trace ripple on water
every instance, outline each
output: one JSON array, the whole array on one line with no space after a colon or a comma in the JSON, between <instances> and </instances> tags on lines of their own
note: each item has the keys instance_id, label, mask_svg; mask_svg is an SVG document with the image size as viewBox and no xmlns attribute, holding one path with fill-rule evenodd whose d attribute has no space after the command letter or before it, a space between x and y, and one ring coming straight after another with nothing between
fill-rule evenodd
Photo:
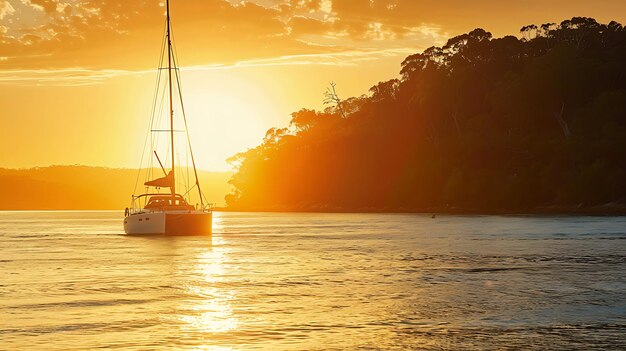
<instances>
[{"instance_id":1,"label":"ripple on water","mask_svg":"<svg viewBox=\"0 0 626 351\"><path fill-rule=\"evenodd\" d=\"M522 349L545 350L621 350L626 348L626 248L618 242L626 237L626 217L498 217L400 215L215 213L219 228L213 238L128 237L121 235L119 212L49 212L36 216L26 213L0 213L0 244L3 256L0 262L0 349L68 350L105 349L142 350L421 350Z\"/></svg>"}]
</instances>

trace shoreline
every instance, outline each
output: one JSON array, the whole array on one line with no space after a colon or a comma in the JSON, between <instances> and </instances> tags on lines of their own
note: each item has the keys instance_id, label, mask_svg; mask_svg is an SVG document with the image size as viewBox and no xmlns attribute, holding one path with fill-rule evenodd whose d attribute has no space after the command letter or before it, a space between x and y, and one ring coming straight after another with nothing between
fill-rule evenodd
<instances>
[{"instance_id":1,"label":"shoreline","mask_svg":"<svg viewBox=\"0 0 626 351\"><path fill-rule=\"evenodd\" d=\"M626 205L613 203L603 205L570 207L571 206L545 206L526 209L499 209L456 208L451 207L402 208L390 209L358 208L350 208L346 209L340 208L305 208L288 210L284 209L256 208L257 209L243 208L234 208L218 207L213 210L217 212L261 212L310 213L379 213L415 214L460 215L497 215L520 216L530 215L535 216L547 215L568 216L568 215L577 216L585 215L592 216L622 216L626 215Z\"/></svg>"},{"instance_id":2,"label":"shoreline","mask_svg":"<svg viewBox=\"0 0 626 351\"><path fill-rule=\"evenodd\" d=\"M295 209L291 210L262 208L254 209L215 207L212 212L268 213L285 213L338 214L411 214L434 215L479 216L596 216L600 217L605 216L626 216L626 206L622 205L602 205L600 206L572 208L563 206L543 207L524 210L497 210L449 208L442 208L400 209L341 209L337 208L331 209ZM0 212L110 212L119 211L123 214L123 209L61 209L39 208L32 208L30 209L0 209Z\"/></svg>"}]
</instances>

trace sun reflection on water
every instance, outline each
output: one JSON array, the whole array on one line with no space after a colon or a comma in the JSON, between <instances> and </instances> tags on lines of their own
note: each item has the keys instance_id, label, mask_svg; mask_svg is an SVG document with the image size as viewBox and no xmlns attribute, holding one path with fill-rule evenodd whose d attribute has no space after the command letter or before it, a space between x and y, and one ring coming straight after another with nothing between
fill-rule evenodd
<instances>
[{"instance_id":1,"label":"sun reflection on water","mask_svg":"<svg viewBox=\"0 0 626 351\"><path fill-rule=\"evenodd\" d=\"M232 303L235 297L232 291L225 289L221 286L225 281L225 271L224 264L228 259L228 250L223 245L223 238L215 235L212 239L212 246L200 252L195 256L190 274L194 276L195 283L186 287L188 295L192 297L187 306L187 313L179 317L193 333L207 333L212 334L228 332L237 329L238 321L233 312ZM220 221L218 217L213 228L220 226Z\"/></svg>"},{"instance_id":2,"label":"sun reflection on water","mask_svg":"<svg viewBox=\"0 0 626 351\"><path fill-rule=\"evenodd\" d=\"M229 297L225 299L221 298L216 298L208 299L198 303L199 304L191 309L196 312L196 314L184 316L181 316L181 320L187 324L187 326L198 332L205 333L223 333L237 329L238 323L237 319L233 316L233 312L229 301L233 297Z\"/></svg>"},{"instance_id":3,"label":"sun reflection on water","mask_svg":"<svg viewBox=\"0 0 626 351\"><path fill-rule=\"evenodd\" d=\"M222 213L217 212L213 212L212 217L212 232L215 233L222 233L223 231L223 217ZM221 239L221 237L217 237L220 239ZM214 239L217 239L215 236Z\"/></svg>"},{"instance_id":4,"label":"sun reflection on water","mask_svg":"<svg viewBox=\"0 0 626 351\"><path fill-rule=\"evenodd\" d=\"M203 346L199 346L192 348L194 349L190 349L190 351L236 351L239 349L228 347L213 345L201 345Z\"/></svg>"}]
</instances>

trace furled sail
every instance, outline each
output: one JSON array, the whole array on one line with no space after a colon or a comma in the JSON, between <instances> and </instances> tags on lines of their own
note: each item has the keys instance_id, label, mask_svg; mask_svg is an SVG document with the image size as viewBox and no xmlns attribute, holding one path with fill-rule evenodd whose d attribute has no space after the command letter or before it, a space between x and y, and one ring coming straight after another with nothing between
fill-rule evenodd
<instances>
[{"instance_id":1,"label":"furled sail","mask_svg":"<svg viewBox=\"0 0 626 351\"><path fill-rule=\"evenodd\" d=\"M167 176L149 181L145 182L144 185L149 186L164 188L168 188L173 186L173 179L174 179L172 171L170 171Z\"/></svg>"}]
</instances>

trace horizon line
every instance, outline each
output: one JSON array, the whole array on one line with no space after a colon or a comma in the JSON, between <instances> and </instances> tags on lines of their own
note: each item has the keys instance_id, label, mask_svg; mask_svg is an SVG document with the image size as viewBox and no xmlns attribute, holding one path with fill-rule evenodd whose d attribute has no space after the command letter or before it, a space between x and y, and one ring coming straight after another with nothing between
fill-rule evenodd
<instances>
[{"instance_id":1,"label":"horizon line","mask_svg":"<svg viewBox=\"0 0 626 351\"><path fill-rule=\"evenodd\" d=\"M113 166L99 165L77 164L51 164L49 165L43 165L45 166L38 165L18 167L13 167L0 165L0 169L11 170L19 171L45 168L62 167L68 167L66 168L74 167L97 168L107 169L112 170L137 170L146 169L148 168L135 167ZM228 170L211 170L203 168L197 167L197 170L210 173L233 173L236 171L234 169ZM177 166L177 168L191 168L193 167ZM159 167L150 167L155 169L159 169Z\"/></svg>"}]
</instances>

